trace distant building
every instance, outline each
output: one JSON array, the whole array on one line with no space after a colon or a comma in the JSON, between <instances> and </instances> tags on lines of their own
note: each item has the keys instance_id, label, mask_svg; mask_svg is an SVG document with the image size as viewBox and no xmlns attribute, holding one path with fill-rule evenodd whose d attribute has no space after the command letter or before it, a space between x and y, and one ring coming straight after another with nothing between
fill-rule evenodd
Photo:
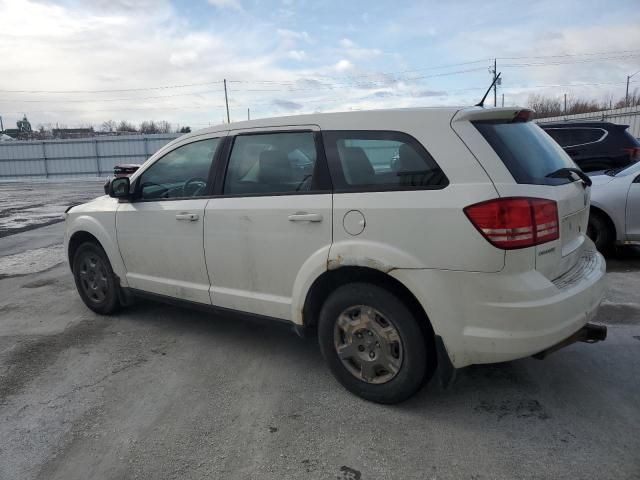
<instances>
[{"instance_id":1,"label":"distant building","mask_svg":"<svg viewBox=\"0 0 640 480\"><path fill-rule=\"evenodd\" d=\"M26 116L27 115L24 115L22 120L17 121L18 132L21 133L31 133L32 131L31 125Z\"/></svg>"},{"instance_id":2,"label":"distant building","mask_svg":"<svg viewBox=\"0 0 640 480\"><path fill-rule=\"evenodd\" d=\"M65 139L80 138L93 137L95 134L93 127L87 128L56 128L52 129L52 134L55 139Z\"/></svg>"},{"instance_id":3,"label":"distant building","mask_svg":"<svg viewBox=\"0 0 640 480\"><path fill-rule=\"evenodd\" d=\"M16 122L17 128L13 129L8 129L4 130L3 134L8 136L14 139L31 139L36 132L33 132L31 125L25 114L22 120L19 120Z\"/></svg>"}]
</instances>

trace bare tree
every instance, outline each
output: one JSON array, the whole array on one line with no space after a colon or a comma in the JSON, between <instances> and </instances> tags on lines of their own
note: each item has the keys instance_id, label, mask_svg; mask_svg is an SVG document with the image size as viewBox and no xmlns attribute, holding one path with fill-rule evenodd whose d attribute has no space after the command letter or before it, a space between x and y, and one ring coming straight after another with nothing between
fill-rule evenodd
<instances>
[{"instance_id":1,"label":"bare tree","mask_svg":"<svg viewBox=\"0 0 640 480\"><path fill-rule=\"evenodd\" d=\"M118 126L116 122L113 120L107 120L102 123L101 127L101 131L104 132L114 132L116 131Z\"/></svg>"},{"instance_id":2,"label":"bare tree","mask_svg":"<svg viewBox=\"0 0 640 480\"><path fill-rule=\"evenodd\" d=\"M158 127L155 122L156 121L150 120L152 121L143 121L140 125L139 131L142 133L147 134L152 134L159 133L158 128Z\"/></svg>"},{"instance_id":3,"label":"bare tree","mask_svg":"<svg viewBox=\"0 0 640 480\"><path fill-rule=\"evenodd\" d=\"M121 120L118 125L116 129L116 131L121 132L137 132L137 130L133 124L127 121L123 120Z\"/></svg>"},{"instance_id":4,"label":"bare tree","mask_svg":"<svg viewBox=\"0 0 640 480\"><path fill-rule=\"evenodd\" d=\"M171 133L171 125L168 121L164 120L157 123L158 134L159 133Z\"/></svg>"},{"instance_id":5,"label":"bare tree","mask_svg":"<svg viewBox=\"0 0 640 480\"><path fill-rule=\"evenodd\" d=\"M564 99L553 97L547 97L541 94L531 94L528 100L528 106L536 112L536 117L539 118L595 112L616 108L621 108L627 105L624 97L616 101L611 94L607 95L600 101L591 99L567 97L566 112L564 106ZM636 106L640 105L640 95L636 89L629 97L628 106Z\"/></svg>"},{"instance_id":6,"label":"bare tree","mask_svg":"<svg viewBox=\"0 0 640 480\"><path fill-rule=\"evenodd\" d=\"M563 104L559 99L545 96L541 94L533 94L529 96L528 105L531 109L535 111L538 118L548 117L561 115L563 112Z\"/></svg>"}]
</instances>

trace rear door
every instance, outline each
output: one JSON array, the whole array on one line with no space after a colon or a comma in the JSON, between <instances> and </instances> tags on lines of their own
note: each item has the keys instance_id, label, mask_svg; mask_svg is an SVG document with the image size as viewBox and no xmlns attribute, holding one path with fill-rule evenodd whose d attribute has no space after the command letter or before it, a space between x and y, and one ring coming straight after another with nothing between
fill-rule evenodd
<instances>
[{"instance_id":1,"label":"rear door","mask_svg":"<svg viewBox=\"0 0 640 480\"><path fill-rule=\"evenodd\" d=\"M528 120L528 113L515 110L498 109L491 111L472 111L463 113L463 118L456 117L452 126L468 143L473 152L487 171L501 197L533 197L553 200L557 203L559 226L559 239L535 246L535 268L551 280L557 278L574 266L588 242L586 235L591 190L579 178L549 178L548 175L562 168L576 168L575 164L562 148L539 127Z\"/></svg>"},{"instance_id":2,"label":"rear door","mask_svg":"<svg viewBox=\"0 0 640 480\"><path fill-rule=\"evenodd\" d=\"M316 126L303 126L292 129L249 130L232 132L231 149L219 196L212 198L206 206L204 230L205 259L211 282L210 293L212 303L216 306L287 320L291 319L293 288L299 273L308 262L313 265L326 265L332 238L332 197L328 172Z\"/></svg>"}]
</instances>

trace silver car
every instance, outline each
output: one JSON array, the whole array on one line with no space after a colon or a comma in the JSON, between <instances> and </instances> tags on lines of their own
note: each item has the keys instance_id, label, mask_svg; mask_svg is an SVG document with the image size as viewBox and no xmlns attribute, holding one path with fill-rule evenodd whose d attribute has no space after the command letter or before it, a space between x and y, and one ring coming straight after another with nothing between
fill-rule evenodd
<instances>
[{"instance_id":1,"label":"silver car","mask_svg":"<svg viewBox=\"0 0 640 480\"><path fill-rule=\"evenodd\" d=\"M591 194L591 207L588 228L588 233L600 251L604 251L615 243L640 243L640 161L623 169L613 169L589 174L593 182Z\"/></svg>"}]
</instances>

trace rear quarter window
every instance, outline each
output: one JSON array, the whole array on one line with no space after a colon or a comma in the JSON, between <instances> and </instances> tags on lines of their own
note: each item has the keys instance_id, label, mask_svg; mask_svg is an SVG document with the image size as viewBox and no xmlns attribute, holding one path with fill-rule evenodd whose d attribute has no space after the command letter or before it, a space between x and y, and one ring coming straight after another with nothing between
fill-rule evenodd
<instances>
[{"instance_id":1,"label":"rear quarter window","mask_svg":"<svg viewBox=\"0 0 640 480\"><path fill-rule=\"evenodd\" d=\"M440 167L429 153L415 138L402 132L386 131L324 131L323 135L324 143L335 191L373 191L439 189L444 188L450 183Z\"/></svg>"},{"instance_id":2,"label":"rear quarter window","mask_svg":"<svg viewBox=\"0 0 640 480\"><path fill-rule=\"evenodd\" d=\"M547 178L548 175L562 168L576 168L575 164L558 143L551 138L538 126L531 122L508 122L478 121L472 123L490 145L509 171L517 183L526 184L551 185L565 184L572 181L564 178Z\"/></svg>"}]
</instances>

